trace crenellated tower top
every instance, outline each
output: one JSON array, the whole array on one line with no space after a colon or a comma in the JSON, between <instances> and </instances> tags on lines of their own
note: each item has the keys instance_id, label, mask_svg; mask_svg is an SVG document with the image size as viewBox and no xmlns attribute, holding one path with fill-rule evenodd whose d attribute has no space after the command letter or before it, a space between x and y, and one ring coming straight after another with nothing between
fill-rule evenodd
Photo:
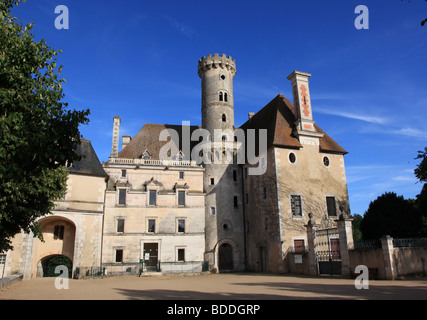
<instances>
[{"instance_id":1,"label":"crenellated tower top","mask_svg":"<svg viewBox=\"0 0 427 320\"><path fill-rule=\"evenodd\" d=\"M234 59L230 56L227 57L226 54L222 54L220 57L218 53L215 53L214 57L210 54L206 56L208 57L203 57L199 60L198 65L198 73L199 77L202 77L203 72L205 72L213 68L215 69L219 68L226 69L231 73L232 77L234 77L236 73L236 64Z\"/></svg>"}]
</instances>

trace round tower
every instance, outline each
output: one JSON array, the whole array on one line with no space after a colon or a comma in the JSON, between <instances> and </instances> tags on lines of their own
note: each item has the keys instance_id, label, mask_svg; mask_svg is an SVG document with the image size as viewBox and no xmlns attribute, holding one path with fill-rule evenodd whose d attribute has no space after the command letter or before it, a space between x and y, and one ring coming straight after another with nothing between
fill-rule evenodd
<instances>
[{"instance_id":1,"label":"round tower","mask_svg":"<svg viewBox=\"0 0 427 320\"><path fill-rule=\"evenodd\" d=\"M210 132L211 140L204 149L211 157L212 162L205 163L204 183L205 199L205 242L206 246L205 261L209 261L210 269L222 271L245 270L245 258L243 218L243 209L241 185L241 168L231 160L236 151L234 139L234 108L233 79L236 74L236 62L230 57L216 54L201 58L198 63L198 73L202 81L202 127Z\"/></svg>"},{"instance_id":2,"label":"round tower","mask_svg":"<svg viewBox=\"0 0 427 320\"><path fill-rule=\"evenodd\" d=\"M210 55L199 60L198 65L198 74L202 80L202 127L208 130L213 134L213 129L234 130L234 107L233 84L233 79L236 74L236 65L235 60L225 55L220 56L217 52L214 56Z\"/></svg>"}]
</instances>

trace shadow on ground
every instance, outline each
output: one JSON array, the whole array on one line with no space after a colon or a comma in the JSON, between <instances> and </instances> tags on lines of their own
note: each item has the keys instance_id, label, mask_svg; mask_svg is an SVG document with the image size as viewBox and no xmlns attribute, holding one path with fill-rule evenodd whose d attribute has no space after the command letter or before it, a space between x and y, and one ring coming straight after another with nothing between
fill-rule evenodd
<instances>
[{"instance_id":1,"label":"shadow on ground","mask_svg":"<svg viewBox=\"0 0 427 320\"><path fill-rule=\"evenodd\" d=\"M304 299L313 300L329 300L333 299L340 300L350 299L373 300L427 300L427 281L420 281L420 285L411 287L400 284L398 280L394 285L386 285L381 283L381 281L371 281L368 289L360 290L356 289L353 282L345 284L303 283L287 281L285 277L285 281L242 283L236 282L231 284L242 289L235 290L239 293L217 292L205 292L182 290L167 290L163 289L147 290L142 290L114 288L117 292L131 300L300 300ZM268 291L268 293L258 293L263 290ZM254 287L258 288L255 293Z\"/></svg>"}]
</instances>

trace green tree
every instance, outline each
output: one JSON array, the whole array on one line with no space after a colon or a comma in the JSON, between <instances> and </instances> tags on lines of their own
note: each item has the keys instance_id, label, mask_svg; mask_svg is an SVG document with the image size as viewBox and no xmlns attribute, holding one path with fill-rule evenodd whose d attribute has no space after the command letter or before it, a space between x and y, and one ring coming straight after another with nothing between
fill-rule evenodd
<instances>
[{"instance_id":1,"label":"green tree","mask_svg":"<svg viewBox=\"0 0 427 320\"><path fill-rule=\"evenodd\" d=\"M361 222L363 218L362 216L358 214L355 214L352 216L353 220L352 226L353 228L353 238L354 242L357 242L362 240L363 236L360 228Z\"/></svg>"},{"instance_id":2,"label":"green tree","mask_svg":"<svg viewBox=\"0 0 427 320\"><path fill-rule=\"evenodd\" d=\"M419 210L417 210L415 201L410 199L407 200L393 192L386 192L375 200L371 202L368 209L365 213L360 226L364 239L378 239L385 235L389 235L393 237L401 238L410 237L415 237L419 236L422 220Z\"/></svg>"},{"instance_id":3,"label":"green tree","mask_svg":"<svg viewBox=\"0 0 427 320\"><path fill-rule=\"evenodd\" d=\"M36 222L37 218L50 214L54 206L54 201L64 195L66 187L67 172L64 165L80 158L74 151L80 142L79 124L88 124L89 110L80 111L67 110L68 104L61 101L64 97L62 86L66 79L59 78L63 66L57 66L56 56L58 52L48 46L44 40L36 41L31 33L32 23L24 26L18 18L12 16L11 10L14 5L20 4L21 0L0 0L0 251L11 249L11 238L22 230L30 232L41 238L41 233Z\"/></svg>"}]
</instances>

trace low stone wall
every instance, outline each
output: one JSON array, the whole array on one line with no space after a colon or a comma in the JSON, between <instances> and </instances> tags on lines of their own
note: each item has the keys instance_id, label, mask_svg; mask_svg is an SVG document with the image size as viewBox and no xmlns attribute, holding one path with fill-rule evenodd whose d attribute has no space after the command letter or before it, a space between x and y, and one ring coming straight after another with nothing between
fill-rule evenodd
<instances>
[{"instance_id":1,"label":"low stone wall","mask_svg":"<svg viewBox=\"0 0 427 320\"><path fill-rule=\"evenodd\" d=\"M0 280L0 291L2 291L6 289L15 283L19 282L23 280L23 275L21 274L17 274L8 277L2 278Z\"/></svg>"},{"instance_id":2,"label":"low stone wall","mask_svg":"<svg viewBox=\"0 0 427 320\"><path fill-rule=\"evenodd\" d=\"M306 252L297 253L293 252L288 252L284 260L285 264L285 269L287 273L298 274L309 274L309 264L308 253Z\"/></svg>"},{"instance_id":3,"label":"low stone wall","mask_svg":"<svg viewBox=\"0 0 427 320\"><path fill-rule=\"evenodd\" d=\"M415 275L420 275L424 276L427 275L427 247L408 247L404 248L394 248L394 255L396 271L398 278Z\"/></svg>"},{"instance_id":4,"label":"low stone wall","mask_svg":"<svg viewBox=\"0 0 427 320\"><path fill-rule=\"evenodd\" d=\"M376 269L378 270L377 277L379 279L386 279L383 251L382 249L370 248L371 249L350 250L349 252L350 266L352 271L354 271L358 265L363 265L369 268Z\"/></svg>"}]
</instances>

